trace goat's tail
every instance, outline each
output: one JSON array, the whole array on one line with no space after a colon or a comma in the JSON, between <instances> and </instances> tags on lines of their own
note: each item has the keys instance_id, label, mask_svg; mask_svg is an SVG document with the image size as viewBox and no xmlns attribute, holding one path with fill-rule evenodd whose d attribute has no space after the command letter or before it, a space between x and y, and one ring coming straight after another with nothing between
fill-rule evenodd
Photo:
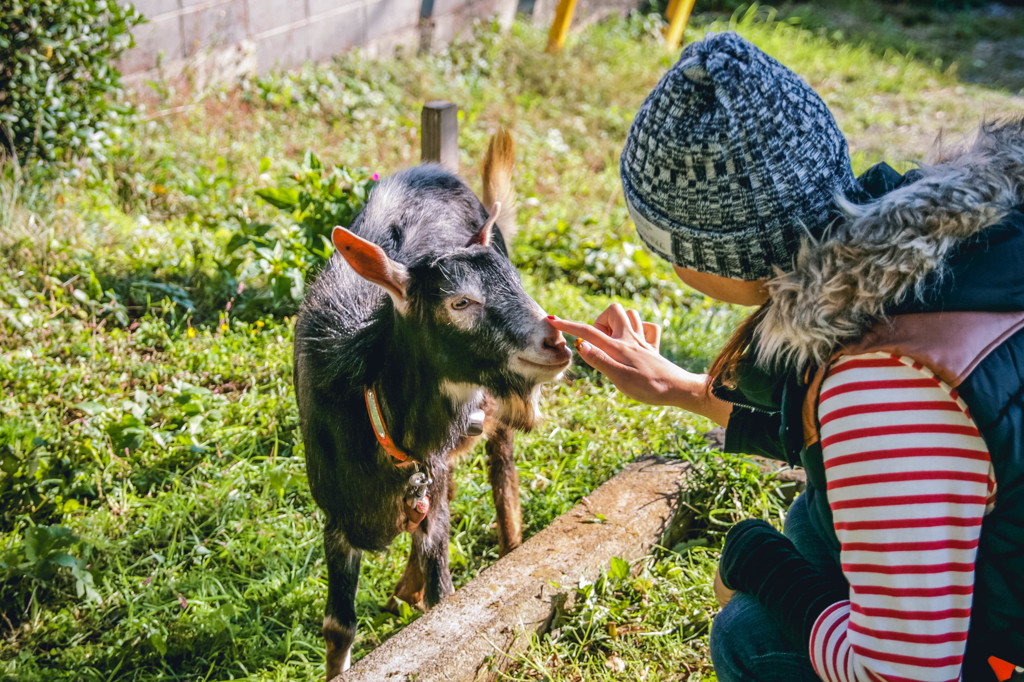
<instances>
[{"instance_id":1,"label":"goat's tail","mask_svg":"<svg viewBox=\"0 0 1024 682\"><path fill-rule=\"evenodd\" d=\"M500 128L492 137L484 160L482 172L483 182L483 203L489 209L496 201L501 203L501 210L497 220L505 243L509 246L517 230L516 219L515 194L512 184L512 175L514 164L515 145L511 135L506 128Z\"/></svg>"}]
</instances>

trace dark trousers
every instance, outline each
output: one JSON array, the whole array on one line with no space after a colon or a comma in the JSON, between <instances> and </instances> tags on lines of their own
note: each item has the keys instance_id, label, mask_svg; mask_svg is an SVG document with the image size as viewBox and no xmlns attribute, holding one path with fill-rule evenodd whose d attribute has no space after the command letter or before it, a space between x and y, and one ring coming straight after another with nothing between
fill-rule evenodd
<instances>
[{"instance_id":1,"label":"dark trousers","mask_svg":"<svg viewBox=\"0 0 1024 682\"><path fill-rule=\"evenodd\" d=\"M738 592L714 619L710 635L710 654L719 682L821 682L811 664L807 644L798 650L783 634L778 620L749 594ZM792 540L801 554L815 565L829 572L841 570L838 555L829 548L811 525L806 499L802 496L795 500L787 515L784 526L784 534Z\"/></svg>"}]
</instances>

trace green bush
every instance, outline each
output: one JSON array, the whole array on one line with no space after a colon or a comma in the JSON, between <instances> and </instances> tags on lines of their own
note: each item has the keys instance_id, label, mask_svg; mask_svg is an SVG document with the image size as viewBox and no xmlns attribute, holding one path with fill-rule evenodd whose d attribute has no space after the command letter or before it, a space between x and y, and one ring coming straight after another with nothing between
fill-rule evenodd
<instances>
[{"instance_id":1,"label":"green bush","mask_svg":"<svg viewBox=\"0 0 1024 682\"><path fill-rule=\"evenodd\" d=\"M301 168L277 186L257 190L256 195L269 204L287 213L290 219L285 227L276 227L270 224L241 222L241 230L233 236L226 249L238 269L239 292L235 312L243 315L262 314L288 314L295 311L304 296L306 279L316 275L333 250L330 235L334 226L347 227L363 207L378 176L366 170L337 166L327 169L313 152L307 152ZM269 159L262 159L261 174L269 168Z\"/></svg>"},{"instance_id":2,"label":"green bush","mask_svg":"<svg viewBox=\"0 0 1024 682\"><path fill-rule=\"evenodd\" d=\"M121 89L120 74L113 64L132 43L130 29L144 18L130 5L122 5L116 0L0 0L0 121L12 135L14 149L24 164L31 159L60 160L85 156L101 156L133 111L120 100Z\"/></svg>"}]
</instances>

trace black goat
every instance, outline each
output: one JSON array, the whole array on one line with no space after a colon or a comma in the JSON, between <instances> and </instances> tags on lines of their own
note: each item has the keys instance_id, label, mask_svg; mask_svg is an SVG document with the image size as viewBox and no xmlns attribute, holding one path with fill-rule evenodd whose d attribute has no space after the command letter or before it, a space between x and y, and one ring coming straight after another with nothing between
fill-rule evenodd
<instances>
[{"instance_id":1,"label":"black goat","mask_svg":"<svg viewBox=\"0 0 1024 682\"><path fill-rule=\"evenodd\" d=\"M527 295L510 261L496 221L501 204L511 203L512 139L502 131L492 138L484 165L484 206L457 176L432 163L403 171L379 183L349 229L335 228L332 237L337 251L310 289L297 317L294 350L294 378L312 496L326 515L324 540L328 574L328 593L324 625L328 679L348 668L356 627L355 600L362 551L383 551L403 529L414 535L409 564L395 592L399 598L432 606L453 592L448 566L449 504L452 493L451 470L455 458L473 445L481 411L488 413L487 427L529 429L535 421L537 386L558 377L572 360L561 334L549 324L541 307ZM518 516L518 480L507 456L503 473L492 477L496 506ZM503 550L519 541L503 537Z\"/></svg>"}]
</instances>

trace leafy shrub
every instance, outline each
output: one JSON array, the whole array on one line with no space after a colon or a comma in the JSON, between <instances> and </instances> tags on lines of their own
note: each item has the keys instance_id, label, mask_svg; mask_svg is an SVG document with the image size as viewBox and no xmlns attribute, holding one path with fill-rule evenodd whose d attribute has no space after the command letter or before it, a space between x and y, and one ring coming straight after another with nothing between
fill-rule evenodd
<instances>
[{"instance_id":1,"label":"leafy shrub","mask_svg":"<svg viewBox=\"0 0 1024 682\"><path fill-rule=\"evenodd\" d=\"M35 158L51 160L93 155L100 156L131 115L131 109L118 101L121 90L120 75L113 63L132 43L130 29L142 21L142 16L130 5L113 0L0 0L0 121L11 131L15 150L23 161Z\"/></svg>"},{"instance_id":2,"label":"leafy shrub","mask_svg":"<svg viewBox=\"0 0 1024 682\"><path fill-rule=\"evenodd\" d=\"M248 312L288 313L293 311L304 296L306 278L314 275L333 250L329 232L337 225L347 227L362 208L377 177L365 171L339 166L327 169L313 152L307 152L301 168L277 186L257 190L256 194L269 204L288 213L291 220L285 227L240 221L241 228L230 240L227 250L243 264L237 278L240 285L236 311L241 314ZM265 158L261 163L261 174L269 168L270 161Z\"/></svg>"},{"instance_id":3,"label":"leafy shrub","mask_svg":"<svg viewBox=\"0 0 1024 682\"><path fill-rule=\"evenodd\" d=\"M329 235L335 225L348 226L363 207L373 183L378 179L378 175L368 176L366 172L337 166L329 170L325 169L321 161L311 152L307 152L300 170L289 177L286 185L256 190L257 196L279 209L289 211L300 228L304 247L310 253L323 258L329 255L332 248ZM269 160L260 165L264 170L269 167Z\"/></svg>"}]
</instances>

